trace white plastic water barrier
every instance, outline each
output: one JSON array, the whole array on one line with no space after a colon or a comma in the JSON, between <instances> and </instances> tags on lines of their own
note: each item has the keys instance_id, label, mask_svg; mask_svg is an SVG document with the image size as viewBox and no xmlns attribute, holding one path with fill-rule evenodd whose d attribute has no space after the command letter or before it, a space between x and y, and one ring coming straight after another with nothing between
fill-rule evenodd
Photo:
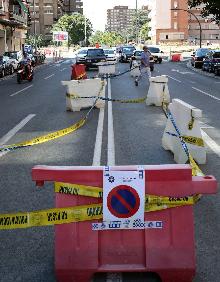
<instances>
[{"instance_id":1,"label":"white plastic water barrier","mask_svg":"<svg viewBox=\"0 0 220 282\"><path fill-rule=\"evenodd\" d=\"M79 111L83 108L91 107L94 103L96 99L94 98L87 98L83 99L78 97L87 97L96 96L105 97L106 81L102 81L101 78L96 78L94 79L76 80L66 81L62 81L62 84L66 86L66 109L70 111ZM100 108L104 107L105 103L103 100L98 99L96 103L96 108Z\"/></svg>"},{"instance_id":2,"label":"white plastic water barrier","mask_svg":"<svg viewBox=\"0 0 220 282\"><path fill-rule=\"evenodd\" d=\"M168 78L166 75L162 75L162 76L151 77L149 80L150 84L147 96L146 103L148 105L162 106L163 102L166 103L170 103L170 97L168 85Z\"/></svg>"},{"instance_id":3,"label":"white plastic water barrier","mask_svg":"<svg viewBox=\"0 0 220 282\"><path fill-rule=\"evenodd\" d=\"M98 67L99 71L99 75L115 74L116 72L116 62L112 62L111 61L107 62L101 62L96 64Z\"/></svg>"},{"instance_id":4,"label":"white plastic water barrier","mask_svg":"<svg viewBox=\"0 0 220 282\"><path fill-rule=\"evenodd\" d=\"M201 129L199 119L202 118L202 111L178 99L173 99L171 103L168 108L172 115L176 125L180 132L181 136L183 136L188 148L189 152L198 164L206 164L206 151L202 137ZM178 137L172 136L172 134L178 135L172 123L170 118L168 118L165 130L162 139L162 145L165 150L169 150L173 152L175 161L180 164L184 164L188 161L188 157L184 150Z\"/></svg>"}]
</instances>

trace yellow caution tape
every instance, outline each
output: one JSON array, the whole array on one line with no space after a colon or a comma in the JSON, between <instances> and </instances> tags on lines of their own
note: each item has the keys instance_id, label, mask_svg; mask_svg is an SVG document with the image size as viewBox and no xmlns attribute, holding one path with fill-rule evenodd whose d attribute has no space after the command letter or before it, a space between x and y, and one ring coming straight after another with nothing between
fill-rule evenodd
<instances>
[{"instance_id":1,"label":"yellow caution tape","mask_svg":"<svg viewBox=\"0 0 220 282\"><path fill-rule=\"evenodd\" d=\"M55 182L55 192L63 194L81 196L85 196L97 198L102 198L103 196L103 189L99 187L83 185L66 183L60 182ZM170 206L177 205L192 205L196 203L197 196L174 197L162 196L150 195L146 194L145 197L145 202L146 206L153 205L166 205Z\"/></svg>"},{"instance_id":2,"label":"yellow caution tape","mask_svg":"<svg viewBox=\"0 0 220 282\"><path fill-rule=\"evenodd\" d=\"M83 73L75 78L77 79L78 80L84 77L85 75L86 77L86 72Z\"/></svg>"},{"instance_id":3,"label":"yellow caution tape","mask_svg":"<svg viewBox=\"0 0 220 282\"><path fill-rule=\"evenodd\" d=\"M187 143L198 146L203 147L204 147L204 142L202 138L195 137L191 136L182 136L183 140Z\"/></svg>"},{"instance_id":4,"label":"yellow caution tape","mask_svg":"<svg viewBox=\"0 0 220 282\"><path fill-rule=\"evenodd\" d=\"M103 215L103 208L102 203L88 205L78 206L62 208L56 208L50 209L31 212L23 212L12 214L0 214L0 230L14 229L23 228L27 228L39 226L46 226L64 224L76 222L87 221L98 219L102 219ZM153 204L145 203L145 212L150 212L164 210L164 209L177 207L194 204L196 201L193 202L184 200L184 202L182 202L181 198L175 198L176 200L169 206L166 204L159 204L161 203Z\"/></svg>"},{"instance_id":5,"label":"yellow caution tape","mask_svg":"<svg viewBox=\"0 0 220 282\"><path fill-rule=\"evenodd\" d=\"M2 146L4 147L0 148L0 152L8 151L19 148L36 145L37 144L39 144L50 141L51 140L56 139L71 133L82 127L85 123L86 122L86 118L84 118L82 119L73 125L67 128L44 135L19 143L17 143L10 145Z\"/></svg>"},{"instance_id":6,"label":"yellow caution tape","mask_svg":"<svg viewBox=\"0 0 220 282\"><path fill-rule=\"evenodd\" d=\"M204 174L196 163L192 156L190 155L189 154L189 159L192 170L192 175L195 176L204 176Z\"/></svg>"}]
</instances>

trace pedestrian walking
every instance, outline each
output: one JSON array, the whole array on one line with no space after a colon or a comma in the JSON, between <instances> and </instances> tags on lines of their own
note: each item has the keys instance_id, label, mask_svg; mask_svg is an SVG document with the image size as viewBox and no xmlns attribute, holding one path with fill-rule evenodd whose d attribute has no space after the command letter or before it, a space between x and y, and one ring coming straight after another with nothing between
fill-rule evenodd
<instances>
[{"instance_id":1,"label":"pedestrian walking","mask_svg":"<svg viewBox=\"0 0 220 282\"><path fill-rule=\"evenodd\" d=\"M144 52L141 55L141 61L140 70L140 74L135 80L135 85L138 86L138 83L141 78L144 78L144 80L149 80L150 76L151 78L150 63L150 57L151 53L149 51L147 46L144 46L143 48Z\"/></svg>"}]
</instances>

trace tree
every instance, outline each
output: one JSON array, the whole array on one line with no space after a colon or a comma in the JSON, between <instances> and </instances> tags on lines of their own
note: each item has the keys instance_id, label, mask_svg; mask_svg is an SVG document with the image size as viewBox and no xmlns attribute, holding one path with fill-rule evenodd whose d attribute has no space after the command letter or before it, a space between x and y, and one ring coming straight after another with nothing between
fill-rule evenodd
<instances>
[{"instance_id":1,"label":"tree","mask_svg":"<svg viewBox=\"0 0 220 282\"><path fill-rule=\"evenodd\" d=\"M143 24L140 30L140 38L145 41L147 41L149 38L149 34L148 36L150 29L148 22L144 24Z\"/></svg>"},{"instance_id":2,"label":"tree","mask_svg":"<svg viewBox=\"0 0 220 282\"><path fill-rule=\"evenodd\" d=\"M130 29L128 30L129 36L128 34L129 40L136 40L136 35L140 35L139 34L143 26L147 24L148 27L148 23L150 20L148 16L149 12L146 10L138 10L137 13L135 13L132 19L132 25ZM145 27L145 32L146 30L146 25Z\"/></svg>"},{"instance_id":3,"label":"tree","mask_svg":"<svg viewBox=\"0 0 220 282\"><path fill-rule=\"evenodd\" d=\"M26 39L25 38L25 43L29 45L35 46L35 43L38 48L44 46L44 42L43 37L42 35L28 35Z\"/></svg>"},{"instance_id":4,"label":"tree","mask_svg":"<svg viewBox=\"0 0 220 282\"><path fill-rule=\"evenodd\" d=\"M79 13L75 13L71 15L66 14L60 18L57 23L53 25L52 31L67 31L69 34L69 45L72 44L78 44L85 39L85 17ZM89 19L86 19L86 31L87 39L92 33L92 25Z\"/></svg>"},{"instance_id":5,"label":"tree","mask_svg":"<svg viewBox=\"0 0 220 282\"><path fill-rule=\"evenodd\" d=\"M119 34L115 32L107 32L97 31L96 33L92 35L89 39L89 42L93 45L98 42L99 44L104 45L111 46L115 46L121 43L123 43L123 37Z\"/></svg>"},{"instance_id":6,"label":"tree","mask_svg":"<svg viewBox=\"0 0 220 282\"><path fill-rule=\"evenodd\" d=\"M216 21L218 24L220 21L220 1L218 0L188 0L188 3L191 8L199 5L204 4L204 6L202 10L202 16L205 17L210 16L210 14L213 18L213 21Z\"/></svg>"}]
</instances>

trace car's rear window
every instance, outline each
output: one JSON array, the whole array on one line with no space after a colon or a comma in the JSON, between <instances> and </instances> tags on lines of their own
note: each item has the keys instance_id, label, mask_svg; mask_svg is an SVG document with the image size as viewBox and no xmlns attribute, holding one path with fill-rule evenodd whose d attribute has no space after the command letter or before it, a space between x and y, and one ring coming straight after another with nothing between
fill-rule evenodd
<instances>
[{"instance_id":1,"label":"car's rear window","mask_svg":"<svg viewBox=\"0 0 220 282\"><path fill-rule=\"evenodd\" d=\"M207 49L200 49L196 51L196 56L204 56L211 50Z\"/></svg>"},{"instance_id":2,"label":"car's rear window","mask_svg":"<svg viewBox=\"0 0 220 282\"><path fill-rule=\"evenodd\" d=\"M107 54L114 54L114 50L104 50L104 53Z\"/></svg>"},{"instance_id":3,"label":"car's rear window","mask_svg":"<svg viewBox=\"0 0 220 282\"><path fill-rule=\"evenodd\" d=\"M215 52L213 55L213 58L220 58L220 50L219 52Z\"/></svg>"},{"instance_id":4,"label":"car's rear window","mask_svg":"<svg viewBox=\"0 0 220 282\"><path fill-rule=\"evenodd\" d=\"M105 56L103 49L89 49L87 53L88 56Z\"/></svg>"},{"instance_id":5,"label":"car's rear window","mask_svg":"<svg viewBox=\"0 0 220 282\"><path fill-rule=\"evenodd\" d=\"M136 56L142 56L140 55L144 52L142 51L137 51L133 54Z\"/></svg>"},{"instance_id":6,"label":"car's rear window","mask_svg":"<svg viewBox=\"0 0 220 282\"><path fill-rule=\"evenodd\" d=\"M87 54L87 50L85 49L86 50L81 50L77 53L80 54Z\"/></svg>"},{"instance_id":7,"label":"car's rear window","mask_svg":"<svg viewBox=\"0 0 220 282\"><path fill-rule=\"evenodd\" d=\"M124 47L123 50L124 53L131 53L136 49L133 47Z\"/></svg>"},{"instance_id":8,"label":"car's rear window","mask_svg":"<svg viewBox=\"0 0 220 282\"><path fill-rule=\"evenodd\" d=\"M155 47L148 47L149 51L152 53L159 53L160 51L160 49Z\"/></svg>"}]
</instances>

